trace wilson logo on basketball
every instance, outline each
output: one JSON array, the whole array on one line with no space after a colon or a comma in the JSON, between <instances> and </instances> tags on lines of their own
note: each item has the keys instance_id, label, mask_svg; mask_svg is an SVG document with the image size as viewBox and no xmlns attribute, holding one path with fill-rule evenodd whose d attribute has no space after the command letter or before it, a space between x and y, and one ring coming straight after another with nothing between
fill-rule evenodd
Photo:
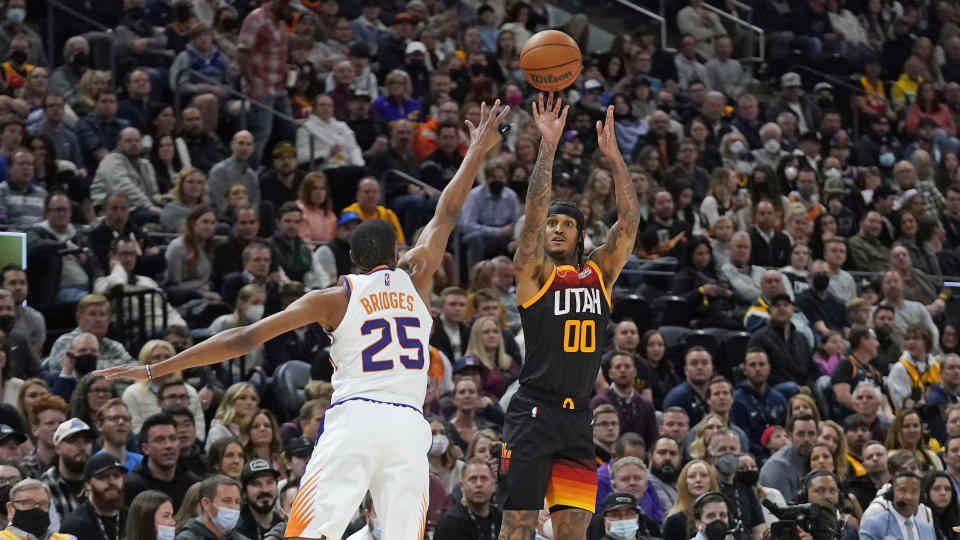
<instances>
[{"instance_id":1,"label":"wilson logo on basketball","mask_svg":"<svg viewBox=\"0 0 960 540\"><path fill-rule=\"evenodd\" d=\"M531 78L533 82L537 83L548 84L552 83L561 82L568 79L572 76L572 72L569 71L565 73L558 76L551 75L553 74L543 75L531 74Z\"/></svg>"}]
</instances>

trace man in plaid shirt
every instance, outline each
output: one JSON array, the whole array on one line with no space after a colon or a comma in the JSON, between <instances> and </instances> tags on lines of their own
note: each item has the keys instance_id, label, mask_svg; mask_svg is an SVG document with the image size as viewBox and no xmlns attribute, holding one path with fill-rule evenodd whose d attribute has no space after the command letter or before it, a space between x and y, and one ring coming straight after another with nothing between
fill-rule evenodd
<instances>
[{"instance_id":1,"label":"man in plaid shirt","mask_svg":"<svg viewBox=\"0 0 960 540\"><path fill-rule=\"evenodd\" d=\"M83 479L86 461L91 456L94 433L86 423L76 418L65 420L56 430L53 440L58 458L57 462L44 472L40 479L51 491L51 504L56 510L57 515L60 520L78 507L86 498L86 494Z\"/></svg>"},{"instance_id":2,"label":"man in plaid shirt","mask_svg":"<svg viewBox=\"0 0 960 540\"><path fill-rule=\"evenodd\" d=\"M937 188L933 181L918 181L916 170L911 162L904 160L895 164L893 171L895 179L903 194L910 189L916 189L921 195L923 199L923 211L925 215L934 219L938 219L941 211L945 208L946 202L944 196Z\"/></svg>"},{"instance_id":3,"label":"man in plaid shirt","mask_svg":"<svg viewBox=\"0 0 960 540\"><path fill-rule=\"evenodd\" d=\"M291 111L285 88L285 81L287 70L287 34L281 22L289 15L291 8L286 0L265 0L261 6L250 13L244 21L238 39L238 58L244 92L276 111L289 115ZM250 160L252 166L259 166L261 155L273 129L274 119L272 112L253 105L248 113L247 127L254 135L255 148ZM291 130L282 120L277 126L283 131ZM293 139L290 135L280 137L286 140Z\"/></svg>"}]
</instances>

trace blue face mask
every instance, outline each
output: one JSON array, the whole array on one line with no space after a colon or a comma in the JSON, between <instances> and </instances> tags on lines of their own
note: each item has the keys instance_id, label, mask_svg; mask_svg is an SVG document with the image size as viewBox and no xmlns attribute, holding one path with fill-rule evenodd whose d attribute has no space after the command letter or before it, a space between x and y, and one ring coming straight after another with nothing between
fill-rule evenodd
<instances>
[{"instance_id":1,"label":"blue face mask","mask_svg":"<svg viewBox=\"0 0 960 540\"><path fill-rule=\"evenodd\" d=\"M879 162L881 166L886 167L890 167L894 164L896 159L893 153L889 152L885 152L879 156Z\"/></svg>"},{"instance_id":2,"label":"blue face mask","mask_svg":"<svg viewBox=\"0 0 960 540\"><path fill-rule=\"evenodd\" d=\"M157 540L173 540L175 536L175 527L171 526L160 525L156 525L157 535Z\"/></svg>"},{"instance_id":3,"label":"blue face mask","mask_svg":"<svg viewBox=\"0 0 960 540\"><path fill-rule=\"evenodd\" d=\"M7 14L7 19L14 22L21 23L25 20L25 10L22 8L9 8Z\"/></svg>"},{"instance_id":4,"label":"blue face mask","mask_svg":"<svg viewBox=\"0 0 960 540\"><path fill-rule=\"evenodd\" d=\"M610 522L610 527L609 534L617 539L624 540L631 538L635 535L639 527L637 519L627 519Z\"/></svg>"},{"instance_id":5,"label":"blue face mask","mask_svg":"<svg viewBox=\"0 0 960 540\"><path fill-rule=\"evenodd\" d=\"M380 524L377 518L374 518L372 526L372 534L375 539L380 539L382 537Z\"/></svg>"},{"instance_id":6,"label":"blue face mask","mask_svg":"<svg viewBox=\"0 0 960 540\"><path fill-rule=\"evenodd\" d=\"M239 510L222 507L218 507L218 514L215 516L210 515L214 526L221 530L229 532L235 528L239 518L240 512Z\"/></svg>"}]
</instances>

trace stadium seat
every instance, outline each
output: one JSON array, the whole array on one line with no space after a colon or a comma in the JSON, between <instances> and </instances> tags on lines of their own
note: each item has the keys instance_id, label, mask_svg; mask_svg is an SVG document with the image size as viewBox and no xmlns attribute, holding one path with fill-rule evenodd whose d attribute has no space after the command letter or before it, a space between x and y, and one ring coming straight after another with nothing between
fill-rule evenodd
<instances>
[{"instance_id":1,"label":"stadium seat","mask_svg":"<svg viewBox=\"0 0 960 540\"><path fill-rule=\"evenodd\" d=\"M678 296L661 296L654 301L654 309L661 314L660 324L662 325L691 327L695 316L693 309L686 300Z\"/></svg>"},{"instance_id":2,"label":"stadium seat","mask_svg":"<svg viewBox=\"0 0 960 540\"><path fill-rule=\"evenodd\" d=\"M717 359L718 345L718 339L713 335L711 333L704 330L696 330L686 334L685 339L686 348L688 351L691 347L698 346L702 347L708 351L713 359Z\"/></svg>"},{"instance_id":3,"label":"stadium seat","mask_svg":"<svg viewBox=\"0 0 960 540\"><path fill-rule=\"evenodd\" d=\"M278 367L274 375L273 386L274 394L277 400L275 408L283 412L287 418L294 418L299 414L299 410L305 401L303 389L310 380L311 365L301 360L291 360Z\"/></svg>"},{"instance_id":4,"label":"stadium seat","mask_svg":"<svg viewBox=\"0 0 960 540\"><path fill-rule=\"evenodd\" d=\"M664 340L665 348L665 357L677 366L682 367L686 347L684 339L687 334L691 332L690 328L678 326L663 326L658 329Z\"/></svg>"},{"instance_id":5,"label":"stadium seat","mask_svg":"<svg viewBox=\"0 0 960 540\"><path fill-rule=\"evenodd\" d=\"M618 323L625 318L630 318L635 322L641 335L645 331L652 327L654 322L655 313L646 299L635 294L630 294L614 298L611 319Z\"/></svg>"},{"instance_id":6,"label":"stadium seat","mask_svg":"<svg viewBox=\"0 0 960 540\"><path fill-rule=\"evenodd\" d=\"M832 418L832 408L833 390L829 375L821 375L816 381L814 385L813 392L820 413L820 417L826 419Z\"/></svg>"},{"instance_id":7,"label":"stadium seat","mask_svg":"<svg viewBox=\"0 0 960 540\"><path fill-rule=\"evenodd\" d=\"M732 380L737 376L738 368L743 365L750 334L742 331L727 331L720 340L719 353L719 362L715 363L718 372Z\"/></svg>"}]
</instances>

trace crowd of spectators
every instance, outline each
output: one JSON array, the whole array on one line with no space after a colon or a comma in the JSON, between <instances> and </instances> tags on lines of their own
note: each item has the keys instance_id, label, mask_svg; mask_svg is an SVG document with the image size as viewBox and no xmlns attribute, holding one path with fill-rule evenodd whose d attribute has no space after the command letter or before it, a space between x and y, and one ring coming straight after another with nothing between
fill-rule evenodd
<instances>
[{"instance_id":1,"label":"crowd of spectators","mask_svg":"<svg viewBox=\"0 0 960 540\"><path fill-rule=\"evenodd\" d=\"M469 138L464 121L478 123L481 103L508 102L513 127L487 157L433 287L430 380L423 407L433 434L426 536L435 540L496 539L501 513L495 501L504 415L525 359L512 262L528 180L537 162L539 138L528 109L537 94L524 80L517 59L528 36L547 27L566 30L585 52L583 73L561 96L571 106L552 172L553 199L576 203L583 214L586 252L602 244L617 215L611 172L593 134L606 106L613 107L618 145L627 162L643 215L634 250L613 295L646 307L617 310L591 401L599 490L587 539L710 538L711 522L729 519L734 539L761 538L778 519L759 503L833 502L842 512L842 538L958 539L960 476L960 320L948 282L960 273L960 10L954 2L922 0L746 0L767 42L765 63L755 63L756 38L714 11L739 9L720 0L685 0L667 15L676 51L658 42L659 28L638 27L599 52L589 49L589 21L538 0L171 0L111 0L69 4L110 33L21 0L6 0L0 17L0 227L26 234L27 268L7 264L0 275L0 516L0 539L280 539L331 395L328 335L316 324L281 335L240 359L143 383L105 380L91 371L130 362L157 363L215 333L257 321L352 272L350 234L363 219L383 218L396 229L401 251L413 243L463 159ZM288 407L278 369L298 359L311 366L302 406ZM380 523L370 496L352 517L351 540L380 540ZM652 306L662 301L688 328L664 325ZM537 525L537 539L555 537L546 510Z\"/></svg>"}]
</instances>

